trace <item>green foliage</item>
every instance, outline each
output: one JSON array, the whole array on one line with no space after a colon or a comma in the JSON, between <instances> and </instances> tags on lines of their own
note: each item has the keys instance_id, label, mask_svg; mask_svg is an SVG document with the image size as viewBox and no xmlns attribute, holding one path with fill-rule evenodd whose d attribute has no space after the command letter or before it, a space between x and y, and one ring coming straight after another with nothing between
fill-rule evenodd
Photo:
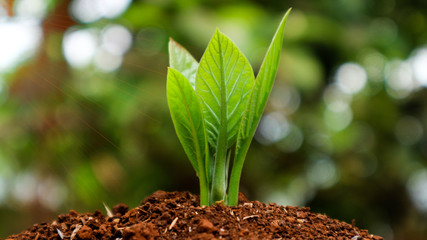
<instances>
[{"instance_id":1,"label":"green foliage","mask_svg":"<svg viewBox=\"0 0 427 240\"><path fill-rule=\"evenodd\" d=\"M169 107L177 135L200 181L201 205L206 205L221 201L229 205L237 205L239 183L244 160L272 88L278 65L283 40L284 28L290 10L287 11L278 28L265 57L258 75L255 80L252 68L246 58L228 37L227 37L217 29L198 65L194 58L182 47L171 39L169 44L170 66L167 77L167 95ZM234 162L227 196L228 175L231 156Z\"/></svg>"},{"instance_id":2,"label":"green foliage","mask_svg":"<svg viewBox=\"0 0 427 240\"><path fill-rule=\"evenodd\" d=\"M206 149L206 137L203 117L199 102L195 92L186 77L176 70L169 67L167 79L167 89L168 103L171 113L172 119L176 129L177 134L192 165L200 179L202 200L202 204L206 204L205 200L206 188L205 162L204 161Z\"/></svg>"}]
</instances>

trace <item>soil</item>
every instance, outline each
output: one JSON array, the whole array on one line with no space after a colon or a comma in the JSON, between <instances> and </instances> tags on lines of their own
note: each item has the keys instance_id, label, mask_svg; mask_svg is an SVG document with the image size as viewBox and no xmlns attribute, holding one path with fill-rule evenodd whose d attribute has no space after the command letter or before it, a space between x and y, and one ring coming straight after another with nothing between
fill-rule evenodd
<instances>
[{"instance_id":1,"label":"soil","mask_svg":"<svg viewBox=\"0 0 427 240\"><path fill-rule=\"evenodd\" d=\"M73 210L66 214L59 215L57 219L49 223L36 224L19 234L10 236L6 240L18 239L49 240L71 239L80 240L110 239L115 240L193 239L203 240L208 239L341 239L360 240L373 239L378 240L384 238L373 235L350 224L333 219L321 214L311 213L309 208L304 208L277 205L272 203L267 204L256 201L249 201L242 193L239 197L239 204L235 207L229 207L219 204L208 207L199 207L199 197L186 192L171 192L157 191L142 202L140 206L130 210L126 204L118 204L109 212L105 216L99 209L93 213L87 213L81 214Z\"/></svg>"}]
</instances>

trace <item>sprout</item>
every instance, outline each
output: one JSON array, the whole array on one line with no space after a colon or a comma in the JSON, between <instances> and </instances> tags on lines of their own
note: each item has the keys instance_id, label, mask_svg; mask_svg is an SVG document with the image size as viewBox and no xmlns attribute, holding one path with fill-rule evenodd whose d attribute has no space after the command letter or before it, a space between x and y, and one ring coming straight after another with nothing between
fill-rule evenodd
<instances>
[{"instance_id":1,"label":"sprout","mask_svg":"<svg viewBox=\"0 0 427 240\"><path fill-rule=\"evenodd\" d=\"M170 65L167 76L167 98L170 111L177 135L200 181L200 205L210 205L217 202L221 202L232 206L237 205L240 178L245 158L273 85L278 66L282 46L285 22L290 12L290 8L284 16L274 36L257 76L255 77L251 66L246 58L230 39L217 29L199 63L181 46L171 39L169 43L169 49ZM230 176L228 176L231 160L233 162Z\"/></svg>"}]
</instances>

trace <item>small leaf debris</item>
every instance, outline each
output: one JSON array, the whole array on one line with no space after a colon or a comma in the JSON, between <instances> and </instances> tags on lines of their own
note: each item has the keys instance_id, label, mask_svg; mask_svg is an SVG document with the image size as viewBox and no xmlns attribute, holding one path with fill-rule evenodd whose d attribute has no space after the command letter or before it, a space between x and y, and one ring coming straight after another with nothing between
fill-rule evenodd
<instances>
[{"instance_id":1,"label":"small leaf debris","mask_svg":"<svg viewBox=\"0 0 427 240\"><path fill-rule=\"evenodd\" d=\"M177 216L172 222L170 226L169 225L169 230L170 230L174 227L177 222L179 218Z\"/></svg>"},{"instance_id":2,"label":"small leaf debris","mask_svg":"<svg viewBox=\"0 0 427 240\"><path fill-rule=\"evenodd\" d=\"M73 231L71 235L70 239L73 240L79 230L81 229L82 225L77 225L75 229Z\"/></svg>"},{"instance_id":3,"label":"small leaf debris","mask_svg":"<svg viewBox=\"0 0 427 240\"><path fill-rule=\"evenodd\" d=\"M107 216L111 218L114 216L111 210L106 204L107 203L103 202L104 207L106 210Z\"/></svg>"},{"instance_id":4,"label":"small leaf debris","mask_svg":"<svg viewBox=\"0 0 427 240\"><path fill-rule=\"evenodd\" d=\"M61 239L64 239L64 235L62 231L57 228L56 229L58 234Z\"/></svg>"}]
</instances>

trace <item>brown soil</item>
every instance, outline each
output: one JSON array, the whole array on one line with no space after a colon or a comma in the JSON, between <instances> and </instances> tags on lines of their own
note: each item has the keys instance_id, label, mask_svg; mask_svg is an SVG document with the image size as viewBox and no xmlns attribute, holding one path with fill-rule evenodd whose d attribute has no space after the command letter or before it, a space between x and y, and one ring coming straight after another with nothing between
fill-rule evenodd
<instances>
[{"instance_id":1,"label":"brown soil","mask_svg":"<svg viewBox=\"0 0 427 240\"><path fill-rule=\"evenodd\" d=\"M59 215L57 219L49 223L36 224L20 234L11 236L5 240L20 239L31 239L35 240L52 239L72 239L79 240L110 239L114 240L173 239L305 239L344 239L357 240L374 239L378 240L384 238L370 234L365 230L361 230L356 227L320 214L310 213L309 208L287 207L271 204L266 204L256 201L249 201L241 194L238 207L227 207L220 204L209 207L199 207L199 197L186 192L175 192L171 193L159 191L148 197L137 207L131 210L124 204L117 204L107 216L98 210L93 213L80 214L72 210L67 214Z\"/></svg>"}]
</instances>

